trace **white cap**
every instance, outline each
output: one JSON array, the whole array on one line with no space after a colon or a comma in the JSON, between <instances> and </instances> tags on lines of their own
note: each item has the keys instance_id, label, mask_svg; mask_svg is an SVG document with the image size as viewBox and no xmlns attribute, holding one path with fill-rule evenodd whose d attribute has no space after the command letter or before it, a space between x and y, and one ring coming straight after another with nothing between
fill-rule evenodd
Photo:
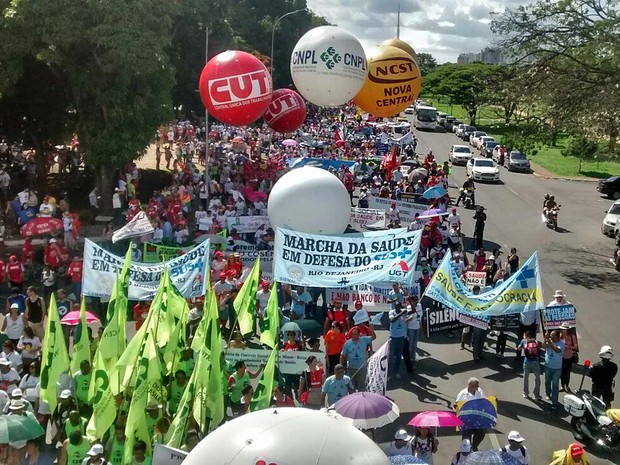
<instances>
[{"instance_id":1,"label":"white cap","mask_svg":"<svg viewBox=\"0 0 620 465\"><path fill-rule=\"evenodd\" d=\"M599 352L599 355L601 358L610 359L613 357L613 350L610 346L606 345L602 346Z\"/></svg>"},{"instance_id":2,"label":"white cap","mask_svg":"<svg viewBox=\"0 0 620 465\"><path fill-rule=\"evenodd\" d=\"M72 397L72 393L70 389L64 389L60 394L60 399L67 399Z\"/></svg>"},{"instance_id":3,"label":"white cap","mask_svg":"<svg viewBox=\"0 0 620 465\"><path fill-rule=\"evenodd\" d=\"M11 400L9 408L11 410L19 410L24 408L25 406L24 401L21 399L14 399L12 400Z\"/></svg>"},{"instance_id":4,"label":"white cap","mask_svg":"<svg viewBox=\"0 0 620 465\"><path fill-rule=\"evenodd\" d=\"M526 440L524 439L518 431L512 431L508 433L507 437L509 441L513 441L521 443L522 442Z\"/></svg>"},{"instance_id":5,"label":"white cap","mask_svg":"<svg viewBox=\"0 0 620 465\"><path fill-rule=\"evenodd\" d=\"M96 444L91 447L91 448L87 453L87 455L92 457L94 456L103 455L104 453L104 449L102 445L100 444Z\"/></svg>"},{"instance_id":6,"label":"white cap","mask_svg":"<svg viewBox=\"0 0 620 465\"><path fill-rule=\"evenodd\" d=\"M12 303L10 307L11 309L15 308L19 309L19 305L16 303Z\"/></svg>"},{"instance_id":7,"label":"white cap","mask_svg":"<svg viewBox=\"0 0 620 465\"><path fill-rule=\"evenodd\" d=\"M413 437L409 436L405 429L399 429L395 434L394 438L396 439L394 440L402 440L407 442L411 440L412 438Z\"/></svg>"},{"instance_id":8,"label":"white cap","mask_svg":"<svg viewBox=\"0 0 620 465\"><path fill-rule=\"evenodd\" d=\"M0 358L0 365L9 366L11 365L11 362L5 358Z\"/></svg>"},{"instance_id":9,"label":"white cap","mask_svg":"<svg viewBox=\"0 0 620 465\"><path fill-rule=\"evenodd\" d=\"M471 443L469 439L463 439L462 444L461 442L460 452L463 453L467 453L471 452L471 447L472 449Z\"/></svg>"},{"instance_id":10,"label":"white cap","mask_svg":"<svg viewBox=\"0 0 620 465\"><path fill-rule=\"evenodd\" d=\"M23 393L21 389L20 388L16 388L10 394L12 398L19 398L23 397Z\"/></svg>"}]
</instances>

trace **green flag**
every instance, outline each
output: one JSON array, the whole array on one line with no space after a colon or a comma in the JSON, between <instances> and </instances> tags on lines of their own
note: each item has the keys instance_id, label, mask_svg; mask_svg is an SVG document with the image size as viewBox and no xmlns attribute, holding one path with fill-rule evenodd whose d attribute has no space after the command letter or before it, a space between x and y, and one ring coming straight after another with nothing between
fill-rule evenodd
<instances>
[{"instance_id":1,"label":"green flag","mask_svg":"<svg viewBox=\"0 0 620 465\"><path fill-rule=\"evenodd\" d=\"M116 417L116 408L114 396L110 388L110 381L109 372L111 367L106 366L101 350L97 349L95 356L88 396L91 401L93 406L93 411L86 430L88 437L94 442L95 439L102 439L114 422Z\"/></svg>"},{"instance_id":2,"label":"green flag","mask_svg":"<svg viewBox=\"0 0 620 465\"><path fill-rule=\"evenodd\" d=\"M258 257L254 264L250 273L233 302L233 306L236 312L240 331L243 336L253 332L256 298L258 288L260 273L260 257Z\"/></svg>"},{"instance_id":3,"label":"green flag","mask_svg":"<svg viewBox=\"0 0 620 465\"><path fill-rule=\"evenodd\" d=\"M276 360L278 353L277 348L274 348L265 367L258 385L251 401L250 407L250 411L254 411L270 407L273 393L273 388L276 384Z\"/></svg>"},{"instance_id":4,"label":"green flag","mask_svg":"<svg viewBox=\"0 0 620 465\"><path fill-rule=\"evenodd\" d=\"M279 326L280 324L277 289L277 283L274 281L264 316L260 326L261 331L260 340L259 341L273 349L276 348L279 337Z\"/></svg>"},{"instance_id":5,"label":"green flag","mask_svg":"<svg viewBox=\"0 0 620 465\"><path fill-rule=\"evenodd\" d=\"M79 322L74 331L74 338L73 349L70 367L73 374L80 370L80 364L85 360L91 363L90 348L90 341L88 336L86 314L85 300L82 296Z\"/></svg>"},{"instance_id":6,"label":"green flag","mask_svg":"<svg viewBox=\"0 0 620 465\"><path fill-rule=\"evenodd\" d=\"M55 295L50 296L50 304L48 310L46 330L42 348L42 356L40 380L40 392L41 398L49 404L51 412L54 412L57 405L57 384L63 372L70 370L70 362L64 337L64 333L60 321Z\"/></svg>"},{"instance_id":7,"label":"green flag","mask_svg":"<svg viewBox=\"0 0 620 465\"><path fill-rule=\"evenodd\" d=\"M219 313L215 293L211 292L210 306L208 314L209 316L209 329L206 344L210 349L211 365L209 372L206 390L207 392L207 414L210 419L210 425L211 429L215 429L225 419L224 387L222 383L222 378L224 375L222 343L222 337L219 322Z\"/></svg>"},{"instance_id":8,"label":"green flag","mask_svg":"<svg viewBox=\"0 0 620 465\"><path fill-rule=\"evenodd\" d=\"M181 369L187 373L191 373L187 366L188 364L186 358L186 337L188 312L185 312L178 321L171 337L169 345L163 350L163 358L166 365L166 370L168 374L173 376L178 369Z\"/></svg>"},{"instance_id":9,"label":"green flag","mask_svg":"<svg viewBox=\"0 0 620 465\"><path fill-rule=\"evenodd\" d=\"M190 420L190 415L192 414L195 397L195 390L198 374L198 366L192 373L189 379L185 390L182 396L176 413L170 425L166 438L166 445L172 447L179 448L183 445Z\"/></svg>"}]
</instances>

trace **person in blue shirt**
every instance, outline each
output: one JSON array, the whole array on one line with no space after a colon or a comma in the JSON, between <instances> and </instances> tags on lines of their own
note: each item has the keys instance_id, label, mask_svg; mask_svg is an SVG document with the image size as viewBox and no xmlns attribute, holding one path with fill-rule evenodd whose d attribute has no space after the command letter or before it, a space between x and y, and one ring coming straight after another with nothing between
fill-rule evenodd
<instances>
[{"instance_id":1,"label":"person in blue shirt","mask_svg":"<svg viewBox=\"0 0 620 465\"><path fill-rule=\"evenodd\" d=\"M30 207L26 204L22 204L22 208L19 212L18 217L18 223L21 227L27 223L33 219L36 215L34 208Z\"/></svg>"},{"instance_id":2,"label":"person in blue shirt","mask_svg":"<svg viewBox=\"0 0 620 465\"><path fill-rule=\"evenodd\" d=\"M337 364L334 369L334 375L328 377L323 384L322 389L321 406L325 406L325 401L327 398L327 404L329 407L345 396L354 392L354 388L352 384L349 376L345 375L345 369L343 365Z\"/></svg>"},{"instance_id":3,"label":"person in blue shirt","mask_svg":"<svg viewBox=\"0 0 620 465\"><path fill-rule=\"evenodd\" d=\"M170 221L166 218L165 222L163 224L163 240L164 244L168 245L172 244L174 237L174 233L172 225Z\"/></svg>"},{"instance_id":4,"label":"person in blue shirt","mask_svg":"<svg viewBox=\"0 0 620 465\"><path fill-rule=\"evenodd\" d=\"M18 306L18 311L20 315L24 313L26 306L26 296L20 292L20 288L14 286L11 290L11 295L7 298L6 305L6 309L5 313L7 314L10 312L10 308L11 304L16 303Z\"/></svg>"},{"instance_id":5,"label":"person in blue shirt","mask_svg":"<svg viewBox=\"0 0 620 465\"><path fill-rule=\"evenodd\" d=\"M368 350L376 336L372 324L369 328L371 336L360 336L358 327L353 327L351 331L351 338L346 341L341 351L340 360L340 364L347 367L347 373L352 380L356 389L361 392L365 389L366 371L366 363L368 355Z\"/></svg>"},{"instance_id":6,"label":"person in blue shirt","mask_svg":"<svg viewBox=\"0 0 620 465\"><path fill-rule=\"evenodd\" d=\"M306 310L306 305L312 302L313 300L309 292L305 290L304 286L297 286L295 290L291 290L291 311L297 315L297 319L300 320L305 318Z\"/></svg>"},{"instance_id":7,"label":"person in blue shirt","mask_svg":"<svg viewBox=\"0 0 620 465\"><path fill-rule=\"evenodd\" d=\"M562 365L562 357L565 345L563 341L560 339L558 331L545 332L545 338L543 342L543 349L545 349L545 384L546 400L552 402L552 408L556 409L558 405L559 387Z\"/></svg>"},{"instance_id":8,"label":"person in blue shirt","mask_svg":"<svg viewBox=\"0 0 620 465\"><path fill-rule=\"evenodd\" d=\"M391 290L388 295L388 301L391 305L391 309L394 309L396 303L403 304L405 298L408 294L398 283L394 283Z\"/></svg>"},{"instance_id":9,"label":"person in blue shirt","mask_svg":"<svg viewBox=\"0 0 620 465\"><path fill-rule=\"evenodd\" d=\"M389 313L390 326L389 328L390 344L388 369L388 373L395 376L399 380L401 377L399 372L400 368L401 359L403 352L404 341L407 334L407 324L406 320L407 316L407 310L398 302L394 302L394 308Z\"/></svg>"}]
</instances>

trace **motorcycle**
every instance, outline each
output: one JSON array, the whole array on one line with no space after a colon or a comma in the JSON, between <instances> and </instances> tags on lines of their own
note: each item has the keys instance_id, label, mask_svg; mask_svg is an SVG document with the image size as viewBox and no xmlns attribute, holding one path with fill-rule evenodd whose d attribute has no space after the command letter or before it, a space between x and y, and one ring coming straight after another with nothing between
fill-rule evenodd
<instances>
[{"instance_id":1,"label":"motorcycle","mask_svg":"<svg viewBox=\"0 0 620 465\"><path fill-rule=\"evenodd\" d=\"M574 394L569 394L564 397L563 402L564 408L572 417L570 422L574 437L580 441L590 441L595 445L608 452L616 452L620 451L620 426L614 423L612 419L607 415L604 402L600 399L594 396L587 390L582 389L585 374L585 370L579 388ZM587 370L590 364L588 359L584 364Z\"/></svg>"},{"instance_id":2,"label":"motorcycle","mask_svg":"<svg viewBox=\"0 0 620 465\"><path fill-rule=\"evenodd\" d=\"M558 225L557 221L558 215L561 205L557 205L557 206L552 208L546 212L543 216L545 222L547 226L552 228L553 230L557 231Z\"/></svg>"},{"instance_id":3,"label":"motorcycle","mask_svg":"<svg viewBox=\"0 0 620 465\"><path fill-rule=\"evenodd\" d=\"M474 193L474 189L473 188L463 189L465 188L460 188L460 193L463 197L463 204L466 209L474 208L475 206Z\"/></svg>"}]
</instances>

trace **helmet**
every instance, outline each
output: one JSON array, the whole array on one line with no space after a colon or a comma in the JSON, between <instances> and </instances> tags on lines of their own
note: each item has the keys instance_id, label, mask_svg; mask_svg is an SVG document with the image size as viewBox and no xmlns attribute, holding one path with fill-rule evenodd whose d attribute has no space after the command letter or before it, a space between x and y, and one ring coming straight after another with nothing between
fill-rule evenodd
<instances>
[{"instance_id":1,"label":"helmet","mask_svg":"<svg viewBox=\"0 0 620 465\"><path fill-rule=\"evenodd\" d=\"M602 346L599 352L599 357L605 359L610 360L613 356L613 350L610 346L606 345Z\"/></svg>"},{"instance_id":2,"label":"helmet","mask_svg":"<svg viewBox=\"0 0 620 465\"><path fill-rule=\"evenodd\" d=\"M548 200L550 198L550 194L545 194L544 198L546 199L544 200Z\"/></svg>"},{"instance_id":3,"label":"helmet","mask_svg":"<svg viewBox=\"0 0 620 465\"><path fill-rule=\"evenodd\" d=\"M554 200L554 196L552 194L549 198L549 200Z\"/></svg>"}]
</instances>

